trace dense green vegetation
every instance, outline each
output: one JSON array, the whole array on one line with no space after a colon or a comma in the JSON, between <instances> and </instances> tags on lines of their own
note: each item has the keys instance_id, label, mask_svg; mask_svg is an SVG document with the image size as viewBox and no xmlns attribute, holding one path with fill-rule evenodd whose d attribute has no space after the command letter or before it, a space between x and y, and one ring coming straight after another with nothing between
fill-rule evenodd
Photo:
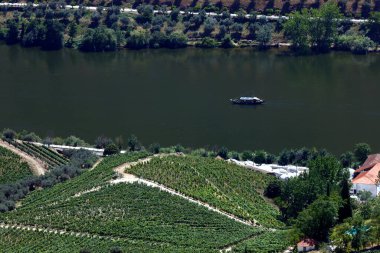
<instances>
[{"instance_id":1,"label":"dense green vegetation","mask_svg":"<svg viewBox=\"0 0 380 253\"><path fill-rule=\"evenodd\" d=\"M180 48L192 45L206 48L244 46L258 46L264 49L270 44L275 45L281 42L292 41L292 47L295 51L304 53L311 48L317 51L326 51L333 47L342 50L350 50L356 53L364 53L375 48L380 41L379 30L380 22L379 13L368 14L371 22L360 24L354 24L344 19L341 8L335 3L331 2L324 4L318 9L304 9L291 14L289 20L282 19L272 22L265 19L257 19L254 12L250 18L245 17L245 11L240 11L233 18L227 10L221 11L219 16L208 16L206 10L201 10L198 15L193 15L190 11L180 14L178 9L173 8L171 13L166 13L167 7L160 7L161 12L153 13L154 6L141 4L137 6L138 14L123 14L118 6L113 6L106 9L100 7L95 11L91 11L80 8L76 10L65 9L63 5L53 2L35 8L28 6L24 8L20 12L3 10L4 19L0 19L0 36L9 44L19 43L26 47L40 47L47 50L59 49L65 46L78 48L83 51L113 51L124 47L132 49L155 48Z\"/></svg>"},{"instance_id":2,"label":"dense green vegetation","mask_svg":"<svg viewBox=\"0 0 380 253\"><path fill-rule=\"evenodd\" d=\"M20 157L12 152L2 147L0 147L0 184L9 183L14 182L18 180L26 177L32 175L32 174L27 163L22 161Z\"/></svg>"},{"instance_id":3,"label":"dense green vegetation","mask_svg":"<svg viewBox=\"0 0 380 253\"><path fill-rule=\"evenodd\" d=\"M248 220L257 220L259 224L270 227L277 227L282 225L277 221L278 212L272 205L265 201L259 191L263 191L268 183L274 180L274 177L248 170L239 166L227 163L223 161L210 158L204 158L192 156L181 157L173 156L162 158L155 158L146 164L140 164L127 169L127 171L138 176L155 181L179 191L187 195L211 204L211 205Z\"/></svg>"}]
</instances>

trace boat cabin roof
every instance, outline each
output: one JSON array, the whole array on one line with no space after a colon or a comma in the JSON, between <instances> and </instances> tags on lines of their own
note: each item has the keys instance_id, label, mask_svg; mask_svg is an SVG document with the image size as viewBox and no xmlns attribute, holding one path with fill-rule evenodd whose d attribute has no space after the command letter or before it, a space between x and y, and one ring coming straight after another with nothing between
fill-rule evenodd
<instances>
[{"instance_id":1,"label":"boat cabin roof","mask_svg":"<svg viewBox=\"0 0 380 253\"><path fill-rule=\"evenodd\" d=\"M255 97L240 97L241 100L259 100L259 98Z\"/></svg>"}]
</instances>

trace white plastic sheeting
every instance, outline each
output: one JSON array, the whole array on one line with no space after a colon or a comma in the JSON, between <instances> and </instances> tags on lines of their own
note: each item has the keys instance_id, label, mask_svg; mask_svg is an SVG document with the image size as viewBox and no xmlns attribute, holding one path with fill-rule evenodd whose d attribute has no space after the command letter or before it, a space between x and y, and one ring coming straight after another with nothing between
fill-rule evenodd
<instances>
[{"instance_id":1,"label":"white plastic sheeting","mask_svg":"<svg viewBox=\"0 0 380 253\"><path fill-rule=\"evenodd\" d=\"M309 169L310 168L292 165L286 165L284 166L276 164L257 164L252 161L246 160L248 161L241 161L234 159L229 159L228 161L230 162L246 168L250 169L263 173L269 174L273 174L277 177L281 179L285 179L299 176L303 173L308 173Z\"/></svg>"}]
</instances>

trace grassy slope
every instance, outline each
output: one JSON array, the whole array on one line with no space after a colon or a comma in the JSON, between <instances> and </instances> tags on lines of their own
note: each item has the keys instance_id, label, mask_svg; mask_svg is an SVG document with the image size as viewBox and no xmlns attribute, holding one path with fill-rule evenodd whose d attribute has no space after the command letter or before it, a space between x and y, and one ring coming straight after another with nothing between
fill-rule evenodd
<instances>
[{"instance_id":1,"label":"grassy slope","mask_svg":"<svg viewBox=\"0 0 380 253\"><path fill-rule=\"evenodd\" d=\"M189 156L183 157L176 157L172 156L164 158L154 158L147 164L141 164L128 169L126 171L138 176L155 181L175 189L185 194L201 200L228 212L249 220L256 220L261 224L268 227L277 227L282 225L276 218L279 213L272 205L265 201L259 192L262 192L267 184L273 177L260 173L248 170L239 166L227 163L223 161L210 158L193 157Z\"/></svg>"},{"instance_id":2,"label":"grassy slope","mask_svg":"<svg viewBox=\"0 0 380 253\"><path fill-rule=\"evenodd\" d=\"M142 247L140 251L157 251L161 250L175 252L182 250L191 252L215 250L249 237L262 233L261 229L249 227L231 220L185 200L154 188L151 188L136 184L122 184L107 186L107 181L114 176L112 168L127 161L132 161L147 155L143 154L124 155L105 159L96 169L84 173L80 176L50 189L32 193L24 200L22 206L14 211L0 215L0 221L29 225L35 225L78 232L86 232L91 234L122 238L125 245L119 245L128 250L129 244L134 243L135 247ZM43 237L48 252L54 252L53 248L67 240L50 235L46 235L36 232L32 235L23 232L21 238L31 241ZM91 242L75 246L73 241L78 240L72 237L67 238L69 246L76 250L89 245L99 245L100 241ZM0 247L5 246L13 235L10 231L4 232L6 236L0 236ZM90 189L97 186L104 186L101 190L72 198L76 193ZM17 251L19 246L11 243L8 249ZM54 243L47 243L51 236ZM23 239L20 245L28 245ZM111 246L108 243L105 247Z\"/></svg>"},{"instance_id":3,"label":"grassy slope","mask_svg":"<svg viewBox=\"0 0 380 253\"><path fill-rule=\"evenodd\" d=\"M0 147L0 184L9 183L14 182L25 177L32 175L32 174L27 163L22 161L20 157L12 152L2 147Z\"/></svg>"}]
</instances>

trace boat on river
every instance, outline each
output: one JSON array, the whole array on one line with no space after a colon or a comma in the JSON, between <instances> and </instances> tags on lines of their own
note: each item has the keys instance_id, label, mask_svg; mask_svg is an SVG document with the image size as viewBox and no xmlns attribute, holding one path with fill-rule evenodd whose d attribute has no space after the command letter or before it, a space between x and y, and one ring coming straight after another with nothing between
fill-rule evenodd
<instances>
[{"instance_id":1,"label":"boat on river","mask_svg":"<svg viewBox=\"0 0 380 253\"><path fill-rule=\"evenodd\" d=\"M243 105L258 105L264 103L264 100L261 99L257 97L241 97L239 98L234 98L229 100L234 104Z\"/></svg>"}]
</instances>

